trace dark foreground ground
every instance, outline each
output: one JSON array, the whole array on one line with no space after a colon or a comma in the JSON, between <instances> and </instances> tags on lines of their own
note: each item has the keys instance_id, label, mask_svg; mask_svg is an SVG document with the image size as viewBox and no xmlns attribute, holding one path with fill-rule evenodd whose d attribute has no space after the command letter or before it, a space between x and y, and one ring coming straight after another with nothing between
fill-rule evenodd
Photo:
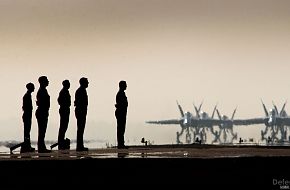
<instances>
[{"instance_id":1,"label":"dark foreground ground","mask_svg":"<svg viewBox=\"0 0 290 190\"><path fill-rule=\"evenodd\" d=\"M94 187L102 184L107 187L124 184L129 185L136 184L141 186L132 186L137 188L149 186L152 184L162 184L166 186L173 184L184 186L193 187L191 189L209 189L226 187L232 189L290 189L290 147L264 147L246 146L242 147L236 146L225 147L219 146L172 146L135 147L131 147L127 150L120 150L112 148L108 149L99 149L91 150L87 153L77 153L73 150L66 152L60 152L56 150L49 154L22 154L17 153L9 155L0 155L0 177L2 185L26 185L30 184L49 186L65 185L72 187L75 185L83 185L89 187Z\"/></svg>"}]
</instances>

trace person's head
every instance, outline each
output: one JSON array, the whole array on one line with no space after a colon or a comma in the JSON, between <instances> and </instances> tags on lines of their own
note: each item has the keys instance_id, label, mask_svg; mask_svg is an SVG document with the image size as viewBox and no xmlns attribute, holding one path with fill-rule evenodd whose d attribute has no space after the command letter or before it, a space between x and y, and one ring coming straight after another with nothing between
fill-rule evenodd
<instances>
[{"instance_id":1,"label":"person's head","mask_svg":"<svg viewBox=\"0 0 290 190\"><path fill-rule=\"evenodd\" d=\"M38 81L40 84L40 86L44 87L48 86L49 82L46 76L42 76L40 77L39 77Z\"/></svg>"},{"instance_id":2,"label":"person's head","mask_svg":"<svg viewBox=\"0 0 290 190\"><path fill-rule=\"evenodd\" d=\"M79 82L81 87L87 88L89 83L87 78L83 77L81 78L80 78Z\"/></svg>"},{"instance_id":3,"label":"person's head","mask_svg":"<svg viewBox=\"0 0 290 190\"><path fill-rule=\"evenodd\" d=\"M119 88L122 90L126 90L127 86L127 85L126 81L123 80L119 82Z\"/></svg>"},{"instance_id":4,"label":"person's head","mask_svg":"<svg viewBox=\"0 0 290 190\"><path fill-rule=\"evenodd\" d=\"M70 84L69 80L64 80L62 83L62 84L65 89L69 89L70 88Z\"/></svg>"},{"instance_id":5,"label":"person's head","mask_svg":"<svg viewBox=\"0 0 290 190\"><path fill-rule=\"evenodd\" d=\"M26 84L26 87L29 92L33 92L35 88L34 84L33 83L30 83Z\"/></svg>"}]
</instances>

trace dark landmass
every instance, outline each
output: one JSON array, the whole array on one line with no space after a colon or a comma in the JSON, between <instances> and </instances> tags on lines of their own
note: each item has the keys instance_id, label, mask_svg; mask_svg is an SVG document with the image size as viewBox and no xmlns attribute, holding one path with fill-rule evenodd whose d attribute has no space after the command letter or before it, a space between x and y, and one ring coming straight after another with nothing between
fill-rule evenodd
<instances>
[{"instance_id":1,"label":"dark landmass","mask_svg":"<svg viewBox=\"0 0 290 190\"><path fill-rule=\"evenodd\" d=\"M247 189L281 189L281 183L285 189L287 180L290 187L290 148L283 146L236 146L196 145L157 145L155 146L130 146L129 149L118 149L114 148L100 149L95 149L88 152L77 152L74 150L63 152L55 150L51 153L46 153L40 154L36 153L1 155L0 167L1 169L1 179L9 183L26 184L60 184L69 186L80 185L85 185L89 186L103 184L110 186L118 184L137 184L147 186L154 184L162 184L166 186L173 184L195 188L197 185L200 189L217 188L226 187L232 189L244 188Z\"/></svg>"}]
</instances>

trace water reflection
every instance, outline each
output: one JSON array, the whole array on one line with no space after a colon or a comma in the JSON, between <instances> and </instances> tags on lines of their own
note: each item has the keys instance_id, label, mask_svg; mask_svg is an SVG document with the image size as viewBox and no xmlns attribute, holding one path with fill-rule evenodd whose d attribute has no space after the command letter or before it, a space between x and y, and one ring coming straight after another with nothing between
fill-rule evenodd
<instances>
[{"instance_id":1,"label":"water reflection","mask_svg":"<svg viewBox=\"0 0 290 190\"><path fill-rule=\"evenodd\" d=\"M237 133L233 131L233 126L226 126L228 127L222 126L210 126L212 127L206 126L199 126L199 127L192 128L194 127L188 127L180 132L181 133L177 132L177 136L176 140L177 144L181 144L186 143L186 144L195 143L201 144L202 143L219 144L223 144L227 143L228 144L233 143L234 140L237 140ZM182 142L182 138L186 140ZM210 140L211 138L211 142L207 142ZM210 137L210 138L207 137L211 136Z\"/></svg>"},{"instance_id":2,"label":"water reflection","mask_svg":"<svg viewBox=\"0 0 290 190\"><path fill-rule=\"evenodd\" d=\"M200 143L205 144L232 144L238 142L239 131L239 126L230 126L226 127L220 126L209 127L205 126L205 127L200 126L195 128L189 127L184 129L180 132L177 132L176 139L176 144L189 144L193 143L200 144ZM290 140L289 131L290 126L279 125L281 126L265 126L261 131L261 135L257 138L259 143L270 145L277 144L282 145L289 144ZM246 137L241 141L240 139L240 144L245 142L250 143L254 143L254 138L250 137ZM255 129L251 127L250 131L255 131Z\"/></svg>"},{"instance_id":3,"label":"water reflection","mask_svg":"<svg viewBox=\"0 0 290 190\"><path fill-rule=\"evenodd\" d=\"M266 126L265 130L261 130L261 138L264 142L265 140L267 144L272 144L277 143L282 144L289 143L290 139L290 136L286 135L288 134L289 126L279 125L281 126Z\"/></svg>"}]
</instances>

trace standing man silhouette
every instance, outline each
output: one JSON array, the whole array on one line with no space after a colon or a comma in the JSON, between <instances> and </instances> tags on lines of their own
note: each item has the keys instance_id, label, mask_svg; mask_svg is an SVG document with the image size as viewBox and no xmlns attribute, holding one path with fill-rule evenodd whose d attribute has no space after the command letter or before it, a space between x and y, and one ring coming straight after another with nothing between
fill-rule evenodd
<instances>
[{"instance_id":1,"label":"standing man silhouette","mask_svg":"<svg viewBox=\"0 0 290 190\"><path fill-rule=\"evenodd\" d=\"M116 103L115 105L116 109L115 114L117 121L117 135L118 149L122 149L127 148L124 143L124 138L126 122L127 111L128 103L125 91L127 89L127 85L125 80L124 82L123 80L119 82L119 90L116 96Z\"/></svg>"},{"instance_id":2,"label":"standing man silhouette","mask_svg":"<svg viewBox=\"0 0 290 190\"><path fill-rule=\"evenodd\" d=\"M84 147L83 140L83 136L86 123L87 110L88 102L88 97L86 89L87 88L89 83L87 78L83 77L79 80L80 87L76 90L75 95L75 99L74 103L75 109L75 114L77 121L77 142L76 151L88 151L88 148Z\"/></svg>"},{"instance_id":3,"label":"standing man silhouette","mask_svg":"<svg viewBox=\"0 0 290 190\"><path fill-rule=\"evenodd\" d=\"M20 152L22 153L27 152L31 152L35 151L35 148L31 147L30 135L32 120L32 112L33 108L31 95L33 91L34 93L35 87L33 83L30 83L26 84L27 91L23 97L23 103L22 107L23 113L22 117L24 125L24 144L23 142L21 148Z\"/></svg>"},{"instance_id":4,"label":"standing man silhouette","mask_svg":"<svg viewBox=\"0 0 290 190\"><path fill-rule=\"evenodd\" d=\"M71 101L71 97L69 92L70 84L69 80L64 80L62 83L63 87L59 94L58 99L58 103L60 106L59 110L60 118L60 124L58 136L58 149L60 150L69 149L70 147L70 143L69 139L65 140L65 134L67 130L69 121L70 111Z\"/></svg>"},{"instance_id":5,"label":"standing man silhouette","mask_svg":"<svg viewBox=\"0 0 290 190\"><path fill-rule=\"evenodd\" d=\"M47 91L46 87L48 86L49 82L46 76L40 76L38 80L40 85L36 98L37 98L36 103L38 107L36 111L36 116L38 124L38 152L41 153L45 153L52 152L46 148L45 141L45 137L48 121L49 112L50 104L50 97Z\"/></svg>"}]
</instances>

